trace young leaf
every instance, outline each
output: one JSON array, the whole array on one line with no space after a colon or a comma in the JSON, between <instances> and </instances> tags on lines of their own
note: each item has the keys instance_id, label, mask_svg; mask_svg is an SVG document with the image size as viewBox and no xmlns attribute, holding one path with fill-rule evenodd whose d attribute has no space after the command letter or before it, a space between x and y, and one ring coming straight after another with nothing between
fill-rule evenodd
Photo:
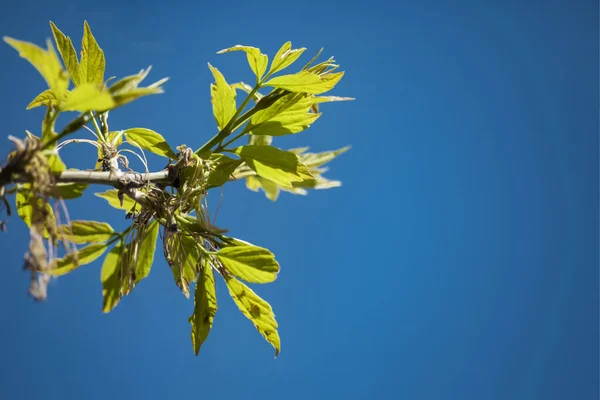
<instances>
[{"instance_id":1,"label":"young leaf","mask_svg":"<svg viewBox=\"0 0 600 400\"><path fill-rule=\"evenodd\" d=\"M80 82L79 75L79 63L76 52L71 39L63 34L53 22L50 23L54 38L66 68L74 84L78 86Z\"/></svg>"},{"instance_id":2,"label":"young leaf","mask_svg":"<svg viewBox=\"0 0 600 400\"><path fill-rule=\"evenodd\" d=\"M51 89L48 89L38 95L35 99L30 102L26 109L28 110L36 107L44 105L49 106L54 106L58 104L58 101Z\"/></svg>"},{"instance_id":3,"label":"young leaf","mask_svg":"<svg viewBox=\"0 0 600 400\"><path fill-rule=\"evenodd\" d=\"M149 275L154 259L155 248L160 226L157 220L155 220L150 223L145 232L145 236L140 244L137 260L136 273L136 284Z\"/></svg>"},{"instance_id":4,"label":"young leaf","mask_svg":"<svg viewBox=\"0 0 600 400\"><path fill-rule=\"evenodd\" d=\"M160 156L175 159L177 158L177 156L165 140L163 136L156 132L145 128L133 128L125 130L125 135L128 142L133 142L137 144L142 148Z\"/></svg>"},{"instance_id":5,"label":"young leaf","mask_svg":"<svg viewBox=\"0 0 600 400\"><path fill-rule=\"evenodd\" d=\"M308 96L302 93L290 93L277 100L269 107L254 114L245 130L255 135L260 135L279 136L301 132L310 126L320 115L309 112L316 98L313 96Z\"/></svg>"},{"instance_id":6,"label":"young leaf","mask_svg":"<svg viewBox=\"0 0 600 400\"><path fill-rule=\"evenodd\" d=\"M28 42L22 41L7 37L4 37L4 41L18 51L20 56L30 62L38 71L43 77L57 98L61 99L68 86L68 78L64 72L60 63L49 42L49 50L47 51L36 45Z\"/></svg>"},{"instance_id":7,"label":"young leaf","mask_svg":"<svg viewBox=\"0 0 600 400\"><path fill-rule=\"evenodd\" d=\"M138 87L142 80L146 78L152 68L150 66L146 69L141 71L138 74L125 77L114 83L109 89L117 106L121 106L139 98L147 95L163 93L164 92L161 85L169 79L164 78L146 87Z\"/></svg>"},{"instance_id":8,"label":"young leaf","mask_svg":"<svg viewBox=\"0 0 600 400\"><path fill-rule=\"evenodd\" d=\"M213 112L218 128L219 129L223 129L235 114L237 110L236 101L236 93L234 89L230 87L219 70L214 67L209 63L208 65L215 79L215 83L211 85L211 99L213 108Z\"/></svg>"},{"instance_id":9,"label":"young leaf","mask_svg":"<svg viewBox=\"0 0 600 400\"><path fill-rule=\"evenodd\" d=\"M110 240L115 234L113 228L107 223L94 221L80 220L71 221L70 225L62 225L60 228L63 233L65 233L70 241L77 244L100 242L104 242Z\"/></svg>"},{"instance_id":10,"label":"young leaf","mask_svg":"<svg viewBox=\"0 0 600 400\"><path fill-rule=\"evenodd\" d=\"M231 175L235 170L243 161L240 159L236 160L219 153L215 153L210 156L211 170L208 179L208 188L219 187L226 183L229 179Z\"/></svg>"},{"instance_id":11,"label":"young leaf","mask_svg":"<svg viewBox=\"0 0 600 400\"><path fill-rule=\"evenodd\" d=\"M296 61L302 54L307 48L291 49L291 42L288 41L279 49L272 61L271 66L269 70L269 75L273 74L282 70L286 68Z\"/></svg>"},{"instance_id":12,"label":"young leaf","mask_svg":"<svg viewBox=\"0 0 600 400\"><path fill-rule=\"evenodd\" d=\"M198 355L201 346L207 338L212 327L214 317L217 311L217 305L215 281L212 269L208 263L204 263L202 270L195 288L194 301L194 313L189 317L189 321L192 327L191 334L191 338L195 354Z\"/></svg>"},{"instance_id":13,"label":"young leaf","mask_svg":"<svg viewBox=\"0 0 600 400\"><path fill-rule=\"evenodd\" d=\"M17 213L30 229L32 225L32 221L37 220L42 217L33 213L43 209L43 213L49 215L54 221L54 215L53 210L49 203L44 202L41 198L35 195L29 190L21 190L16 192L15 199ZM49 238L49 233L45 227L42 234L45 239Z\"/></svg>"},{"instance_id":14,"label":"young leaf","mask_svg":"<svg viewBox=\"0 0 600 400\"><path fill-rule=\"evenodd\" d=\"M176 235L168 239L168 246L164 246L164 249L171 248L170 254L164 253L172 270L176 285L179 287L186 298L189 298L189 284L195 281L199 270L201 259L201 253L198 248L199 244L195 240L188 236Z\"/></svg>"},{"instance_id":15,"label":"young leaf","mask_svg":"<svg viewBox=\"0 0 600 400\"><path fill-rule=\"evenodd\" d=\"M275 319L275 316L270 305L256 294L246 285L232 277L225 277L225 279L230 295L240 310L254 325L261 334L275 349L275 358L280 353L280 339L277 330L278 325Z\"/></svg>"},{"instance_id":16,"label":"young leaf","mask_svg":"<svg viewBox=\"0 0 600 400\"><path fill-rule=\"evenodd\" d=\"M259 188L263 190L267 198L273 202L277 200L279 195L280 189L277 184L267 179L263 178L259 176L249 176L246 183L248 188L257 192ZM250 182L253 178L256 182ZM256 190L252 189L252 187L256 187Z\"/></svg>"},{"instance_id":17,"label":"young leaf","mask_svg":"<svg viewBox=\"0 0 600 400\"><path fill-rule=\"evenodd\" d=\"M101 272L101 280L103 288L102 292L103 296L103 306L102 311L106 313L110 312L119 302L121 298L121 272L124 248L123 246L123 242L119 242L106 256L103 262Z\"/></svg>"},{"instance_id":18,"label":"young leaf","mask_svg":"<svg viewBox=\"0 0 600 400\"><path fill-rule=\"evenodd\" d=\"M86 20L84 22L84 34L82 40L81 60L78 68L80 83L89 83L95 86L101 87L104 82L105 60L104 53L96 41Z\"/></svg>"},{"instance_id":19,"label":"young leaf","mask_svg":"<svg viewBox=\"0 0 600 400\"><path fill-rule=\"evenodd\" d=\"M246 163L246 164L260 176L270 180L281 186L292 186L293 182L299 182L313 177L308 168L300 162L297 155L293 153L280 150L272 146L252 145L238 147L234 150Z\"/></svg>"},{"instance_id":20,"label":"young leaf","mask_svg":"<svg viewBox=\"0 0 600 400\"><path fill-rule=\"evenodd\" d=\"M89 83L83 83L75 88L74 90L68 93L66 101L60 108L64 111L73 111L86 112L92 110L96 110L101 111L108 110L114 107L115 103L111 95L108 91L101 90L97 85Z\"/></svg>"},{"instance_id":21,"label":"young leaf","mask_svg":"<svg viewBox=\"0 0 600 400\"><path fill-rule=\"evenodd\" d=\"M54 173L57 174L63 172L66 168L65 164L63 163L58 154L50 154L47 158L48 166L49 170Z\"/></svg>"},{"instance_id":22,"label":"young leaf","mask_svg":"<svg viewBox=\"0 0 600 400\"><path fill-rule=\"evenodd\" d=\"M57 183L55 187L56 191L55 196L65 199L74 199L80 197L88 186L88 184L82 183L64 183L60 182L62 183Z\"/></svg>"},{"instance_id":23,"label":"young leaf","mask_svg":"<svg viewBox=\"0 0 600 400\"><path fill-rule=\"evenodd\" d=\"M123 196L123 203L121 206L121 201L119 200L118 193L118 189L110 189L106 191L101 193L95 193L96 196L104 199L108 201L109 205L117 209L125 210L126 211L130 211L137 204L134 200L127 196Z\"/></svg>"},{"instance_id":24,"label":"young leaf","mask_svg":"<svg viewBox=\"0 0 600 400\"><path fill-rule=\"evenodd\" d=\"M343 72L322 76L316 74L308 71L301 71L295 74L279 76L271 79L264 84L266 86L270 86L290 91L291 92L298 92L312 94L318 94L326 92L332 89L342 77L344 73Z\"/></svg>"},{"instance_id":25,"label":"young leaf","mask_svg":"<svg viewBox=\"0 0 600 400\"><path fill-rule=\"evenodd\" d=\"M237 277L247 282L254 283L266 283L273 282L276 278L279 271L279 265L270 251L261 247L248 245L246 246L226 247L219 250L216 255L228 272Z\"/></svg>"},{"instance_id":26,"label":"young leaf","mask_svg":"<svg viewBox=\"0 0 600 400\"><path fill-rule=\"evenodd\" d=\"M105 243L99 243L95 244L92 244L81 249L74 253L69 254L63 258L54 260L50 268L45 272L53 276L60 276L71 272L81 266L91 263L101 256L105 251L108 245Z\"/></svg>"},{"instance_id":27,"label":"young leaf","mask_svg":"<svg viewBox=\"0 0 600 400\"><path fill-rule=\"evenodd\" d=\"M257 82L259 82L266 70L268 63L268 56L260 52L260 49L250 46L237 45L230 48L224 49L216 53L221 54L233 51L243 51L246 53L248 62L257 79Z\"/></svg>"},{"instance_id":28,"label":"young leaf","mask_svg":"<svg viewBox=\"0 0 600 400\"><path fill-rule=\"evenodd\" d=\"M341 154L342 154L351 148L347 146L340 149L332 151L328 151L319 153L308 153L300 152L299 157L302 162L310 168L318 167L332 160Z\"/></svg>"}]
</instances>

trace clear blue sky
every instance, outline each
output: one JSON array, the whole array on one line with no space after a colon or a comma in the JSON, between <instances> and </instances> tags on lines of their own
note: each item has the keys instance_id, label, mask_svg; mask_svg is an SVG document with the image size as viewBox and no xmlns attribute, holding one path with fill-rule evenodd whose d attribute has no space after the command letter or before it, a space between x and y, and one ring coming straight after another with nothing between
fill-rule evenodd
<instances>
[{"instance_id":1,"label":"clear blue sky","mask_svg":"<svg viewBox=\"0 0 600 400\"><path fill-rule=\"evenodd\" d=\"M105 2L12 2L0 16L1 34L42 44L52 34L47 21L52 20L79 45L86 18L107 56L108 74L122 77L153 64L150 80L170 76L164 95L143 99L111 115L111 128L149 127L163 134L173 143L197 147L216 132L210 106L208 61L222 70L231 82L252 77L242 54L215 55L217 50L237 44L255 45L271 55L287 40L313 54L321 47L340 62L347 75L332 94L356 97L356 102L325 104L323 116L310 130L276 143L284 148L308 143L316 151L350 145L354 148L332 164L329 176L343 181L344 187L300 197L285 194L274 204L238 183L227 188L217 222L235 236L274 250L283 269L276 283L254 288L273 305L280 327L282 354L274 361L272 349L235 307L221 282L217 287L220 308L213 329L198 358L193 355L187 319L194 305L180 294L162 257L154 264L152 274L108 316L101 313L100 261L52 283L47 303L36 304L26 295L28 275L20 269L28 235L23 223L14 217L0 239L3 272L0 288L0 399L169 399L173 398L234 399L597 399L599 379L598 166L598 6L596 1L470 2L466 1L228 2L159 3L109 0ZM0 48L0 86L3 135L23 135L25 128L38 133L42 110L25 111L25 106L45 85L37 73L4 42ZM123 216L90 194L68 206L73 218L93 217L123 228ZM94 152L85 147L64 156L72 166L93 164ZM10 145L2 138L0 150L5 157Z\"/></svg>"}]
</instances>

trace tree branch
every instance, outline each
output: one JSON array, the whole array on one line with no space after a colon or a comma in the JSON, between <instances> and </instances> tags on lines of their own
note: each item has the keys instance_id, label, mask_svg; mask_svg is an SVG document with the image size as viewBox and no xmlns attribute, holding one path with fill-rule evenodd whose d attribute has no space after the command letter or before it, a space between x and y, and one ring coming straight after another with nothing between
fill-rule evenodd
<instances>
[{"instance_id":1,"label":"tree branch","mask_svg":"<svg viewBox=\"0 0 600 400\"><path fill-rule=\"evenodd\" d=\"M131 187L142 186L149 182L160 184L170 184L173 180L167 169L161 171L148 173L135 173L137 172L115 174L114 172L86 171L75 170L71 171L63 171L57 178L57 182L70 183L77 183L98 184L107 185L119 188L125 186Z\"/></svg>"}]
</instances>

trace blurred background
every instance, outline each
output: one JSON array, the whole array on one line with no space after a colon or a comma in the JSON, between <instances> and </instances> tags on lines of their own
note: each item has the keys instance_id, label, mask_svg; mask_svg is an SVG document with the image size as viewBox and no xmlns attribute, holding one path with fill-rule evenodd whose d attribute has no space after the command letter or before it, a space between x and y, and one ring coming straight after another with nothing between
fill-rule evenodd
<instances>
[{"instance_id":1,"label":"blurred background","mask_svg":"<svg viewBox=\"0 0 600 400\"><path fill-rule=\"evenodd\" d=\"M227 185L216 223L233 235L272 250L283 268L275 284L252 286L257 293L271 303L280 326L282 353L274 361L272 348L239 312L218 279L219 313L198 358L193 355L188 320L194 304L181 295L160 252L149 276L107 316L101 312L100 260L50 283L48 300L40 305L27 296L28 276L21 268L29 233L18 217L10 218L7 232L0 234L3 274L0 283L0 399L243 398L280 399L599 399L598 156L598 4L594 1L457 1L239 2L151 2L110 0L102 2L14 2L0 15L1 34L42 45L51 37L50 20L71 37L79 53L84 20L88 21L107 59L106 77L131 75L152 64L147 84L169 75L164 94L144 98L110 114L110 129L146 127L163 134L174 147L182 143L195 148L217 133L210 102L208 62L221 70L229 82L253 81L243 53L215 54L218 50L238 44L256 46L271 57L285 41L309 49L289 72L297 70L324 46L323 59L333 55L347 74L331 94L357 98L352 102L323 104L323 116L307 131L274 142L282 148L309 145L316 152L352 145L352 150L332 162L327 177L343 181L343 187L299 196L283 193L275 204L239 182ZM1 157L11 150L7 135L23 136L26 129L39 134L43 110L24 108L46 86L40 75L7 44L0 45ZM127 226L124 215L90 193L68 204L71 217L103 220L120 229ZM64 158L70 167L94 168L95 148L82 145L65 149ZM151 159L156 170L164 167L164 160Z\"/></svg>"}]
</instances>

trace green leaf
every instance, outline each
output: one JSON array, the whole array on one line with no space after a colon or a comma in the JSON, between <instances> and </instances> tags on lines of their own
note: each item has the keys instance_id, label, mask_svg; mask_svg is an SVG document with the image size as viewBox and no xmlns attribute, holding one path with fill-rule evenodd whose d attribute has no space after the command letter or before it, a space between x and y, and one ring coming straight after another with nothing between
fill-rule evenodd
<instances>
[{"instance_id":1,"label":"green leaf","mask_svg":"<svg viewBox=\"0 0 600 400\"><path fill-rule=\"evenodd\" d=\"M280 353L280 339L277 330L278 325L275 319L275 316L270 305L256 294L247 286L241 282L231 277L225 277L225 279L230 295L244 316L250 320L261 334L275 349L275 358Z\"/></svg>"},{"instance_id":2,"label":"green leaf","mask_svg":"<svg viewBox=\"0 0 600 400\"><path fill-rule=\"evenodd\" d=\"M140 244L136 268L136 283L147 277L149 274L154 260L154 256L156 248L156 243L160 226L157 220L153 220L146 229L144 236Z\"/></svg>"},{"instance_id":3,"label":"green leaf","mask_svg":"<svg viewBox=\"0 0 600 400\"><path fill-rule=\"evenodd\" d=\"M248 176L246 179L246 187L250 190L256 192L258 192L261 187L260 177L256 176Z\"/></svg>"},{"instance_id":4,"label":"green leaf","mask_svg":"<svg viewBox=\"0 0 600 400\"><path fill-rule=\"evenodd\" d=\"M56 196L65 199L72 199L80 197L88 186L88 184L82 183L57 183L55 187L56 189Z\"/></svg>"},{"instance_id":5,"label":"green leaf","mask_svg":"<svg viewBox=\"0 0 600 400\"><path fill-rule=\"evenodd\" d=\"M43 201L43 199L32 193L29 189L30 185L25 183L23 190L16 191L15 200L17 213L30 229L32 226L32 221L42 218L40 215L34 215L34 211L43 210L43 213L49 215L52 220L54 220L54 215L53 210L49 203ZM48 240L49 237L49 232L45 227L41 235Z\"/></svg>"},{"instance_id":6,"label":"green leaf","mask_svg":"<svg viewBox=\"0 0 600 400\"><path fill-rule=\"evenodd\" d=\"M272 146L256 145L250 145L246 146L241 146L233 150L237 154L246 162L246 164L260 176L270 180L281 186L293 186L293 182L299 182L313 177L308 168L300 162L297 155L293 153L280 150Z\"/></svg>"},{"instance_id":7,"label":"green leaf","mask_svg":"<svg viewBox=\"0 0 600 400\"><path fill-rule=\"evenodd\" d=\"M250 245L244 246L226 247L219 250L216 255L229 273L247 282L254 283L266 283L273 282L276 278L280 268L273 254L268 250L261 247Z\"/></svg>"},{"instance_id":8,"label":"green leaf","mask_svg":"<svg viewBox=\"0 0 600 400\"><path fill-rule=\"evenodd\" d=\"M280 71L286 68L296 61L302 54L307 48L291 49L291 42L288 41L279 49L272 61L271 66L269 71L269 75Z\"/></svg>"},{"instance_id":9,"label":"green leaf","mask_svg":"<svg viewBox=\"0 0 600 400\"><path fill-rule=\"evenodd\" d=\"M272 141L272 136L266 135L249 135L249 144L252 145L271 145Z\"/></svg>"},{"instance_id":10,"label":"green leaf","mask_svg":"<svg viewBox=\"0 0 600 400\"><path fill-rule=\"evenodd\" d=\"M152 68L148 66L148 68L135 75L128 76L121 79L114 83L109 89L117 106L121 106L144 96L155 94L159 94L164 92L161 85L168 80L168 78L164 78L146 87L138 87L139 84L146 78Z\"/></svg>"},{"instance_id":11,"label":"green leaf","mask_svg":"<svg viewBox=\"0 0 600 400\"><path fill-rule=\"evenodd\" d=\"M61 98L68 86L68 79L62 68L60 62L48 41L49 50L47 51L36 45L28 42L22 41L7 37L4 37L4 41L17 50L20 56L30 62L43 77L57 98Z\"/></svg>"},{"instance_id":12,"label":"green leaf","mask_svg":"<svg viewBox=\"0 0 600 400\"><path fill-rule=\"evenodd\" d=\"M102 90L94 84L88 83L83 83L75 88L74 90L68 93L66 101L61 107L62 111L73 111L86 112L92 110L102 111L111 109L116 105L111 95L108 91Z\"/></svg>"},{"instance_id":13,"label":"green leaf","mask_svg":"<svg viewBox=\"0 0 600 400\"><path fill-rule=\"evenodd\" d=\"M249 178L256 178L258 185L258 187L264 191L266 197L273 202L277 200L279 195L280 189L277 184L267 179L257 176L247 177ZM248 182L247 185L248 187Z\"/></svg>"},{"instance_id":14,"label":"green leaf","mask_svg":"<svg viewBox=\"0 0 600 400\"><path fill-rule=\"evenodd\" d=\"M103 288L102 292L103 296L103 307L102 311L106 313L110 312L119 302L121 298L121 289L122 285L121 280L121 273L123 257L125 251L122 240L107 254L102 265L101 274L101 280Z\"/></svg>"},{"instance_id":15,"label":"green leaf","mask_svg":"<svg viewBox=\"0 0 600 400\"><path fill-rule=\"evenodd\" d=\"M142 148L160 156L173 159L177 158L175 153L167 143L162 135L152 130L144 128L133 128L125 130L125 135L128 142L132 142L137 144Z\"/></svg>"},{"instance_id":16,"label":"green leaf","mask_svg":"<svg viewBox=\"0 0 600 400\"><path fill-rule=\"evenodd\" d=\"M234 51L243 51L246 53L248 62L257 79L257 83L261 79L265 72L268 64L268 56L260 52L260 49L250 46L237 45L230 48L224 49L216 53L221 54Z\"/></svg>"},{"instance_id":17,"label":"green leaf","mask_svg":"<svg viewBox=\"0 0 600 400\"><path fill-rule=\"evenodd\" d=\"M69 273L83 265L90 264L101 256L109 245L105 243L98 243L96 244L92 244L81 249L74 253L69 254L63 258L54 260L50 268L45 272L53 276L60 276Z\"/></svg>"},{"instance_id":18,"label":"green leaf","mask_svg":"<svg viewBox=\"0 0 600 400\"><path fill-rule=\"evenodd\" d=\"M310 168L317 167L322 165L332 160L341 154L342 154L351 148L351 146L347 146L336 150L317 153L308 153L300 152L299 157L302 162Z\"/></svg>"},{"instance_id":19,"label":"green leaf","mask_svg":"<svg viewBox=\"0 0 600 400\"><path fill-rule=\"evenodd\" d=\"M219 153L213 153L210 158L209 161L211 165L211 171L208 180L208 188L219 187L226 183L231 175L235 170L243 161L240 159L236 160Z\"/></svg>"},{"instance_id":20,"label":"green leaf","mask_svg":"<svg viewBox=\"0 0 600 400\"><path fill-rule=\"evenodd\" d=\"M95 193L96 196L104 199L114 208L129 211L138 204L129 197L124 195L123 198L123 203L119 200L118 193L118 189L110 189L106 191L101 193Z\"/></svg>"},{"instance_id":21,"label":"green leaf","mask_svg":"<svg viewBox=\"0 0 600 400\"><path fill-rule=\"evenodd\" d=\"M189 321L192 327L191 334L191 338L195 354L198 355L201 346L207 338L212 327L214 317L217 311L217 305L215 281L212 269L208 263L204 263L202 270L195 288L194 301L194 313L189 317Z\"/></svg>"},{"instance_id":22,"label":"green leaf","mask_svg":"<svg viewBox=\"0 0 600 400\"><path fill-rule=\"evenodd\" d=\"M80 82L79 69L79 63L76 52L71 39L63 34L53 22L50 23L54 38L66 68L74 84L78 86Z\"/></svg>"},{"instance_id":23,"label":"green leaf","mask_svg":"<svg viewBox=\"0 0 600 400\"><path fill-rule=\"evenodd\" d=\"M47 158L48 166L51 172L58 174L66 170L66 166L65 165L60 158L58 154L50 154Z\"/></svg>"},{"instance_id":24,"label":"green leaf","mask_svg":"<svg viewBox=\"0 0 600 400\"><path fill-rule=\"evenodd\" d=\"M82 40L81 60L79 66L79 78L81 84L88 83L100 87L104 84L105 61L104 51L100 48L93 35L87 21L84 21L84 34Z\"/></svg>"},{"instance_id":25,"label":"green leaf","mask_svg":"<svg viewBox=\"0 0 600 400\"><path fill-rule=\"evenodd\" d=\"M226 81L221 72L209 63L208 65L215 79L215 83L211 85L211 100L213 108L213 112L218 128L222 129L226 126L237 111L236 100L236 94L235 89L231 88Z\"/></svg>"},{"instance_id":26,"label":"green leaf","mask_svg":"<svg viewBox=\"0 0 600 400\"><path fill-rule=\"evenodd\" d=\"M253 135L261 135L278 136L296 133L300 132L308 128L321 114L318 114L309 112L316 98L302 93L291 93L282 97L276 101L269 107L254 114L244 131L249 132Z\"/></svg>"},{"instance_id":27,"label":"green leaf","mask_svg":"<svg viewBox=\"0 0 600 400\"><path fill-rule=\"evenodd\" d=\"M38 95L35 99L30 102L26 109L28 110L42 105L49 106L55 106L59 103L55 95L50 88L48 89Z\"/></svg>"},{"instance_id":28,"label":"green leaf","mask_svg":"<svg viewBox=\"0 0 600 400\"><path fill-rule=\"evenodd\" d=\"M195 240L188 236L177 235L172 239L173 249L171 256L172 263L169 261L176 284L181 290L184 295L189 299L189 284L195 281L200 267L201 257L201 253L198 247L199 245Z\"/></svg>"},{"instance_id":29,"label":"green leaf","mask_svg":"<svg viewBox=\"0 0 600 400\"><path fill-rule=\"evenodd\" d=\"M295 188L321 189L327 189L336 187L340 187L342 185L340 181L333 180L329 180L321 176L316 176L315 178L306 180L301 182L295 182L294 185Z\"/></svg>"},{"instance_id":30,"label":"green leaf","mask_svg":"<svg viewBox=\"0 0 600 400\"><path fill-rule=\"evenodd\" d=\"M71 221L70 225L61 225L60 230L65 233L70 241L77 244L103 242L110 240L115 234L113 228L107 223L94 221L80 220Z\"/></svg>"},{"instance_id":31,"label":"green leaf","mask_svg":"<svg viewBox=\"0 0 600 400\"><path fill-rule=\"evenodd\" d=\"M299 92L313 94L318 94L326 92L332 89L337 84L344 74L343 72L321 76L308 71L301 71L296 74L284 75L273 78L266 82L263 86L270 86L290 91L291 92Z\"/></svg>"}]
</instances>

